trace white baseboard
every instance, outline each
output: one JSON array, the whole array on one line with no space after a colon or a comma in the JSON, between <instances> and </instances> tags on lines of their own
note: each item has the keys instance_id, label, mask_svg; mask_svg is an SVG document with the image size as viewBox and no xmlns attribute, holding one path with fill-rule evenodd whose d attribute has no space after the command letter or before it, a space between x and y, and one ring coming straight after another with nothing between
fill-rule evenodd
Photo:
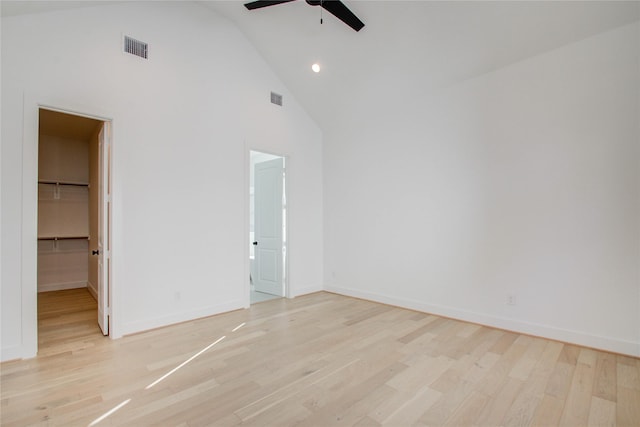
<instances>
[{"instance_id":1,"label":"white baseboard","mask_svg":"<svg viewBox=\"0 0 640 427\"><path fill-rule=\"evenodd\" d=\"M235 300L226 303L202 308L191 311L173 314L166 316L150 319L127 323L123 324L122 329L122 336L141 332L174 324L211 316L244 308L243 300Z\"/></svg>"},{"instance_id":2,"label":"white baseboard","mask_svg":"<svg viewBox=\"0 0 640 427\"><path fill-rule=\"evenodd\" d=\"M87 281L79 281L77 282L54 283L46 284L42 284L38 286L38 292L45 292L63 290L83 288L87 287Z\"/></svg>"},{"instance_id":3,"label":"white baseboard","mask_svg":"<svg viewBox=\"0 0 640 427\"><path fill-rule=\"evenodd\" d=\"M456 308L425 303L423 302L363 291L332 285L327 285L324 290L334 293L400 307L446 317L520 333L579 345L636 357L640 357L640 342L626 341L588 334L583 332L557 328L552 326L520 321Z\"/></svg>"},{"instance_id":4,"label":"white baseboard","mask_svg":"<svg viewBox=\"0 0 640 427\"><path fill-rule=\"evenodd\" d=\"M324 290L323 287L319 286L306 286L308 287L297 288L293 290L292 291L290 295L291 298L293 298L304 295L322 291Z\"/></svg>"},{"instance_id":5,"label":"white baseboard","mask_svg":"<svg viewBox=\"0 0 640 427\"><path fill-rule=\"evenodd\" d=\"M3 362L14 360L22 359L24 358L22 346L16 345L4 347L0 350L0 361Z\"/></svg>"},{"instance_id":6,"label":"white baseboard","mask_svg":"<svg viewBox=\"0 0 640 427\"><path fill-rule=\"evenodd\" d=\"M88 281L87 284L87 288L90 293L97 302L98 300L97 286L91 283L91 281Z\"/></svg>"}]
</instances>

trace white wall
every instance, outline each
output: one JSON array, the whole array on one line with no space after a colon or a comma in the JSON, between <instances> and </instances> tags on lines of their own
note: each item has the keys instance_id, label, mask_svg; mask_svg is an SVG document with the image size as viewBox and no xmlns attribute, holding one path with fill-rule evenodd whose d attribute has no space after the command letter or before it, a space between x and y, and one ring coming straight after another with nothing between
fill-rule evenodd
<instances>
[{"instance_id":1,"label":"white wall","mask_svg":"<svg viewBox=\"0 0 640 427\"><path fill-rule=\"evenodd\" d=\"M386 98L351 116L351 122L339 132L325 134L324 148L325 218L325 276L328 290L496 326L638 356L640 352L640 31L637 23L584 40L467 81L434 94L426 94L415 81L413 95L385 105ZM516 306L506 305L508 293L516 296Z\"/></svg>"},{"instance_id":2,"label":"white wall","mask_svg":"<svg viewBox=\"0 0 640 427\"><path fill-rule=\"evenodd\" d=\"M322 289L322 133L238 30L227 21L200 5L158 2L142 2L2 18L2 213L1 322L2 360L32 356L35 351L35 201L37 161L33 160L33 149L37 147L37 106L41 104L113 119L113 240L113 272L114 336L121 335L248 305L248 165L250 148L289 155L291 212L290 285L293 295ZM121 52L122 33L150 43L148 62ZM285 95L283 108L269 104L271 90Z\"/></svg>"}]
</instances>

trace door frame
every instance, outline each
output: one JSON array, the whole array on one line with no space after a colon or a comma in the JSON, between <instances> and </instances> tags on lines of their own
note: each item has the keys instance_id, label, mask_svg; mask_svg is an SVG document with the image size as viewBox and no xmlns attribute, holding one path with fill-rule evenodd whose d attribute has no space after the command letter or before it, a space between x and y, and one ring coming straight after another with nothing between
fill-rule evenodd
<instances>
[{"instance_id":1,"label":"door frame","mask_svg":"<svg viewBox=\"0 0 640 427\"><path fill-rule=\"evenodd\" d=\"M286 214L283 219L283 223L286 231L286 239L284 244L286 248L283 270L284 294L284 298L291 298L290 274L291 240L291 233L290 220L291 216L290 181L290 175L288 172L291 162L290 156L285 154L274 152L257 147L247 146L245 153L245 217L244 226L245 246L244 257L245 261L244 282L244 308L250 308L250 253L249 242L250 232L249 228L250 220L250 199L251 177L251 151L284 158L284 185L283 194L286 201Z\"/></svg>"},{"instance_id":2,"label":"door frame","mask_svg":"<svg viewBox=\"0 0 640 427\"><path fill-rule=\"evenodd\" d=\"M45 109L88 118L110 123L111 129L110 137L111 157L110 171L112 186L112 213L109 223L111 238L111 249L112 273L109 286L110 294L109 302L110 312L110 339L121 338L118 312L116 279L117 275L113 266L118 264L113 263L114 243L117 239L114 235L115 210L114 195L117 190L115 185L114 164L115 117L100 109L77 104L70 100L53 98L42 95L25 93L23 108L22 180L22 208L20 285L21 289L21 358L35 357L38 351L37 278L37 220L38 198L38 161L39 139L39 109Z\"/></svg>"}]
</instances>

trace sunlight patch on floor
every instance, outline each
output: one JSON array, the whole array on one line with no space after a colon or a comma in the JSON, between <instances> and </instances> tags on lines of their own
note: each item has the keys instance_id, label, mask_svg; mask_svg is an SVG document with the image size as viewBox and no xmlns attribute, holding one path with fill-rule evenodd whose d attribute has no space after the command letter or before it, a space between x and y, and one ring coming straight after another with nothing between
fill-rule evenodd
<instances>
[{"instance_id":1,"label":"sunlight patch on floor","mask_svg":"<svg viewBox=\"0 0 640 427\"><path fill-rule=\"evenodd\" d=\"M128 399L122 402L104 414L97 418L89 424L89 427L91 427L97 424L111 415L123 407L131 401L131 398Z\"/></svg>"}]
</instances>

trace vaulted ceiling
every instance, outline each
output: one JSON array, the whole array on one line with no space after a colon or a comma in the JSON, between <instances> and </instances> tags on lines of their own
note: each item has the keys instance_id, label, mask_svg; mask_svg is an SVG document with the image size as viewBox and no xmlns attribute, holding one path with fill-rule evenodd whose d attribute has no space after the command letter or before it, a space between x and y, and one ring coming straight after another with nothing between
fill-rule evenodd
<instances>
[{"instance_id":1,"label":"vaulted ceiling","mask_svg":"<svg viewBox=\"0 0 640 427\"><path fill-rule=\"evenodd\" d=\"M330 130L372 105L390 105L400 108L406 96L427 96L430 92L491 71L558 47L640 19L640 2L590 1L362 1L347 0L343 1L366 25L357 33L337 19L325 12L320 25L320 8L310 6L301 0L248 12L241 2L205 1L201 3L232 20L249 39L323 130ZM316 61L323 67L320 73L312 73L311 66Z\"/></svg>"},{"instance_id":2,"label":"vaulted ceiling","mask_svg":"<svg viewBox=\"0 0 640 427\"><path fill-rule=\"evenodd\" d=\"M483 74L561 46L640 19L640 1L367 1L345 0L345 4L365 23L365 27L357 33L325 11L320 25L321 8L308 6L305 1L300 0L248 12L242 1L197 1L202 5L229 19L244 33L291 92L323 130L330 131L364 110L363 106L382 105L401 107L406 96L427 96L431 92ZM32 13L47 10L120 2L94 1L2 1L2 14ZM310 70L315 61L323 68L317 75Z\"/></svg>"}]
</instances>

